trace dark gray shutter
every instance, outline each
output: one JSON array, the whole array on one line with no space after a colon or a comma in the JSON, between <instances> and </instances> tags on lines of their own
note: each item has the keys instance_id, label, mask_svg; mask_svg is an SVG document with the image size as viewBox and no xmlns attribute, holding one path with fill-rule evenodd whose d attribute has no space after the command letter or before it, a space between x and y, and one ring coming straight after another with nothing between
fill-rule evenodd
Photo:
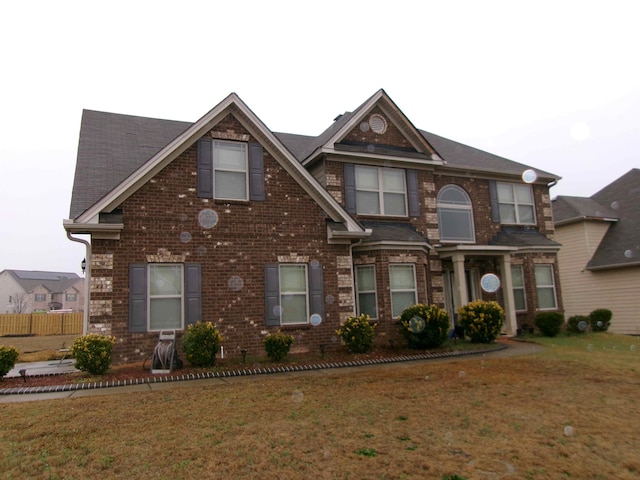
<instances>
[{"instance_id":1,"label":"dark gray shutter","mask_svg":"<svg viewBox=\"0 0 640 480\"><path fill-rule=\"evenodd\" d=\"M265 296L265 322L267 326L280 326L280 310L278 307L280 306L279 295L279 268L278 264L267 264L264 268Z\"/></svg>"},{"instance_id":2,"label":"dark gray shutter","mask_svg":"<svg viewBox=\"0 0 640 480\"><path fill-rule=\"evenodd\" d=\"M356 191L355 172L355 168L354 164L344 163L344 182L345 204L345 208L348 213L355 214L356 212Z\"/></svg>"},{"instance_id":3,"label":"dark gray shutter","mask_svg":"<svg viewBox=\"0 0 640 480\"><path fill-rule=\"evenodd\" d=\"M134 333L145 332L147 329L147 264L130 264L129 269L129 332Z\"/></svg>"},{"instance_id":4,"label":"dark gray shutter","mask_svg":"<svg viewBox=\"0 0 640 480\"><path fill-rule=\"evenodd\" d=\"M211 138L202 138L198 141L197 148L197 196L203 198L213 198L213 157L212 144L213 142Z\"/></svg>"},{"instance_id":5,"label":"dark gray shutter","mask_svg":"<svg viewBox=\"0 0 640 480\"><path fill-rule=\"evenodd\" d=\"M264 154L262 145L253 142L249 144L248 160L249 158L249 176L250 200L255 201L265 201L264 169Z\"/></svg>"},{"instance_id":6,"label":"dark gray shutter","mask_svg":"<svg viewBox=\"0 0 640 480\"><path fill-rule=\"evenodd\" d=\"M411 169L407 169L406 172L407 187L408 199L408 204L409 216L416 217L420 215L419 195L418 180L418 171Z\"/></svg>"},{"instance_id":7,"label":"dark gray shutter","mask_svg":"<svg viewBox=\"0 0 640 480\"><path fill-rule=\"evenodd\" d=\"M496 181L490 179L489 184L489 192L490 200L491 214L492 222L496 223L500 223L500 215Z\"/></svg>"},{"instance_id":8,"label":"dark gray shutter","mask_svg":"<svg viewBox=\"0 0 640 480\"><path fill-rule=\"evenodd\" d=\"M186 263L184 267L185 271L185 329L190 325L202 320L202 307L201 268L200 264L196 263Z\"/></svg>"},{"instance_id":9,"label":"dark gray shutter","mask_svg":"<svg viewBox=\"0 0 640 480\"><path fill-rule=\"evenodd\" d=\"M319 314L324 321L324 305L323 282L323 269L322 265L317 265L314 263L309 270L310 315Z\"/></svg>"}]
</instances>

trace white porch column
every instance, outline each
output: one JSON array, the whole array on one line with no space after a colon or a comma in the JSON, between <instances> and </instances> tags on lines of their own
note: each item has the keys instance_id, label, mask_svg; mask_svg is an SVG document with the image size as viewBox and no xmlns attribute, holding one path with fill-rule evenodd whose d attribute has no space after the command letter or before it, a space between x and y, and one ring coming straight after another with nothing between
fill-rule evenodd
<instances>
[{"instance_id":1,"label":"white porch column","mask_svg":"<svg viewBox=\"0 0 640 480\"><path fill-rule=\"evenodd\" d=\"M503 300L504 302L505 318L504 330L505 328L507 335L515 336L517 333L517 325L515 303L513 292L513 288L511 272L510 257L510 253L506 253L498 258L498 262L502 278Z\"/></svg>"},{"instance_id":2,"label":"white porch column","mask_svg":"<svg viewBox=\"0 0 640 480\"><path fill-rule=\"evenodd\" d=\"M455 310L467 304L469 300L468 297L465 271L464 266L465 255L461 253L455 253L452 255L452 259L454 270L454 282L453 297Z\"/></svg>"}]
</instances>

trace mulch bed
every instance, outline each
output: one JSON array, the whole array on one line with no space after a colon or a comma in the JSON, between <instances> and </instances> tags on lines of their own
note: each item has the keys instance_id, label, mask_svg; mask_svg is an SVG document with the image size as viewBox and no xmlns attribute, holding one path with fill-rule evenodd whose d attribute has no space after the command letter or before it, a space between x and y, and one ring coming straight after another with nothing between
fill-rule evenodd
<instances>
[{"instance_id":1,"label":"mulch bed","mask_svg":"<svg viewBox=\"0 0 640 480\"><path fill-rule=\"evenodd\" d=\"M447 349L439 349L427 351L395 348L395 349L379 349L367 354L351 354L346 351L333 352L324 358L304 356L290 355L283 362L272 362L267 359L262 359L258 362L247 359L246 363L236 360L217 360L215 368L198 368L187 365L168 374L151 374L149 363L136 363L112 367L105 374L97 376L84 372L42 376L27 376L25 380L20 377L0 379L0 389L64 385L95 382L103 383L133 381L144 382L147 378L151 381L161 381L165 377L179 376L184 377L192 375L196 378L211 375L211 372L217 372L222 375L226 372L237 372L245 371L249 373L264 369L278 369L283 368L302 369L323 364L339 365L350 364L384 363L389 360L427 355L435 357L451 355L451 351Z\"/></svg>"}]
</instances>

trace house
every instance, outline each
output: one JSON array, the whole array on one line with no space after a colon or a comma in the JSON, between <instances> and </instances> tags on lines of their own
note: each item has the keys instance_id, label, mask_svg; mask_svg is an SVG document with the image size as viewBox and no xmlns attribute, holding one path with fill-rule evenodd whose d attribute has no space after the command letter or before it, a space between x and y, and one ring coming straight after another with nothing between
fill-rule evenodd
<instances>
[{"instance_id":1,"label":"house","mask_svg":"<svg viewBox=\"0 0 640 480\"><path fill-rule=\"evenodd\" d=\"M559 253L560 276L563 287L563 299L566 316L585 315L598 308L607 308L613 312L610 330L617 333L640 335L640 297L638 290L640 283L640 187L640 169L633 169L590 197L559 196L552 201L557 240L563 245Z\"/></svg>"},{"instance_id":2,"label":"house","mask_svg":"<svg viewBox=\"0 0 640 480\"><path fill-rule=\"evenodd\" d=\"M74 273L60 272L13 270L7 269L0 272L0 297L3 301L3 307L4 313L29 313L43 311L68 309L78 311L83 310L84 300L84 279Z\"/></svg>"},{"instance_id":3,"label":"house","mask_svg":"<svg viewBox=\"0 0 640 480\"><path fill-rule=\"evenodd\" d=\"M335 331L348 315L366 312L377 325L377 341L386 345L399 340L397 318L406 305L432 302L448 309L453 323L456 308L476 298L499 300L506 310L505 333L512 335L524 325L531 325L537 310L562 310L557 264L558 244L555 240L549 189L559 177L417 129L382 89L353 111L339 115L319 137L272 132L236 94L231 94L194 123L145 118L85 110L82 119L70 215L63 223L69 237L90 234L87 257L91 289L88 330L115 335L114 363L138 361L151 353L161 329L181 330L199 320L215 322L221 332L226 355L239 355L242 350L262 354L265 334L281 329L295 336L294 351L318 351L339 346ZM487 273L497 274L501 284L484 292L480 283Z\"/></svg>"}]
</instances>

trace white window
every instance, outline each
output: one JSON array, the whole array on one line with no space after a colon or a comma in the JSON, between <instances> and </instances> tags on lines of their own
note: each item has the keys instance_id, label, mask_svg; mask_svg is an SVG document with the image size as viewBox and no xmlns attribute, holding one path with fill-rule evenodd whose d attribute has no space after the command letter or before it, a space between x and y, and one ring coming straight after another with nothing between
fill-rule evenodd
<instances>
[{"instance_id":1,"label":"white window","mask_svg":"<svg viewBox=\"0 0 640 480\"><path fill-rule=\"evenodd\" d=\"M35 303L36 302L45 302L46 300L46 294L40 293L36 293L34 296Z\"/></svg>"},{"instance_id":2,"label":"white window","mask_svg":"<svg viewBox=\"0 0 640 480\"><path fill-rule=\"evenodd\" d=\"M405 173L404 169L363 166L355 165L356 210L358 214L371 215L406 216L407 209L406 202L406 190Z\"/></svg>"},{"instance_id":3,"label":"white window","mask_svg":"<svg viewBox=\"0 0 640 480\"><path fill-rule=\"evenodd\" d=\"M293 264L291 265L280 265L279 272L280 301L281 315L281 324L293 324L308 323L309 314L308 307L308 301L307 268L306 264Z\"/></svg>"},{"instance_id":4,"label":"white window","mask_svg":"<svg viewBox=\"0 0 640 480\"><path fill-rule=\"evenodd\" d=\"M407 307L416 304L416 288L415 269L413 264L397 264L395 265L390 265L390 284L392 311L392 317L396 318L400 316L403 310Z\"/></svg>"},{"instance_id":5,"label":"white window","mask_svg":"<svg viewBox=\"0 0 640 480\"><path fill-rule=\"evenodd\" d=\"M497 183L497 193L499 206L500 222L504 224L536 224L533 194L531 185L504 183Z\"/></svg>"},{"instance_id":6,"label":"white window","mask_svg":"<svg viewBox=\"0 0 640 480\"><path fill-rule=\"evenodd\" d=\"M475 237L473 216L471 200L465 191L460 187L456 185L447 185L438 192L437 202L438 220L439 224L440 240L444 242L448 241L463 242L475 242Z\"/></svg>"},{"instance_id":7,"label":"white window","mask_svg":"<svg viewBox=\"0 0 640 480\"><path fill-rule=\"evenodd\" d=\"M77 295L73 293L66 293L65 296L65 301L68 302L76 302L77 300Z\"/></svg>"},{"instance_id":8,"label":"white window","mask_svg":"<svg viewBox=\"0 0 640 480\"><path fill-rule=\"evenodd\" d=\"M515 307L516 311L527 311L526 301L526 297L524 285L524 279L523 270L522 266L512 266L511 268L512 282L513 292L515 303Z\"/></svg>"},{"instance_id":9,"label":"white window","mask_svg":"<svg viewBox=\"0 0 640 480\"><path fill-rule=\"evenodd\" d=\"M148 330L177 329L183 329L184 298L183 295L184 288L183 269L183 264L149 264L149 271L148 295L149 303L149 318Z\"/></svg>"},{"instance_id":10,"label":"white window","mask_svg":"<svg viewBox=\"0 0 640 480\"><path fill-rule=\"evenodd\" d=\"M361 266L356 266L356 284L358 304L358 314L367 314L372 319L377 319L377 296L376 291L375 268L373 265L365 265Z\"/></svg>"},{"instance_id":11,"label":"white window","mask_svg":"<svg viewBox=\"0 0 640 480\"><path fill-rule=\"evenodd\" d=\"M216 141L213 144L214 192L214 198L218 199L239 200L248 200L248 163L247 144L238 142Z\"/></svg>"},{"instance_id":12,"label":"white window","mask_svg":"<svg viewBox=\"0 0 640 480\"><path fill-rule=\"evenodd\" d=\"M538 301L538 308L541 310L551 310L557 308L556 294L553 269L553 265L535 265L535 278Z\"/></svg>"}]
</instances>

